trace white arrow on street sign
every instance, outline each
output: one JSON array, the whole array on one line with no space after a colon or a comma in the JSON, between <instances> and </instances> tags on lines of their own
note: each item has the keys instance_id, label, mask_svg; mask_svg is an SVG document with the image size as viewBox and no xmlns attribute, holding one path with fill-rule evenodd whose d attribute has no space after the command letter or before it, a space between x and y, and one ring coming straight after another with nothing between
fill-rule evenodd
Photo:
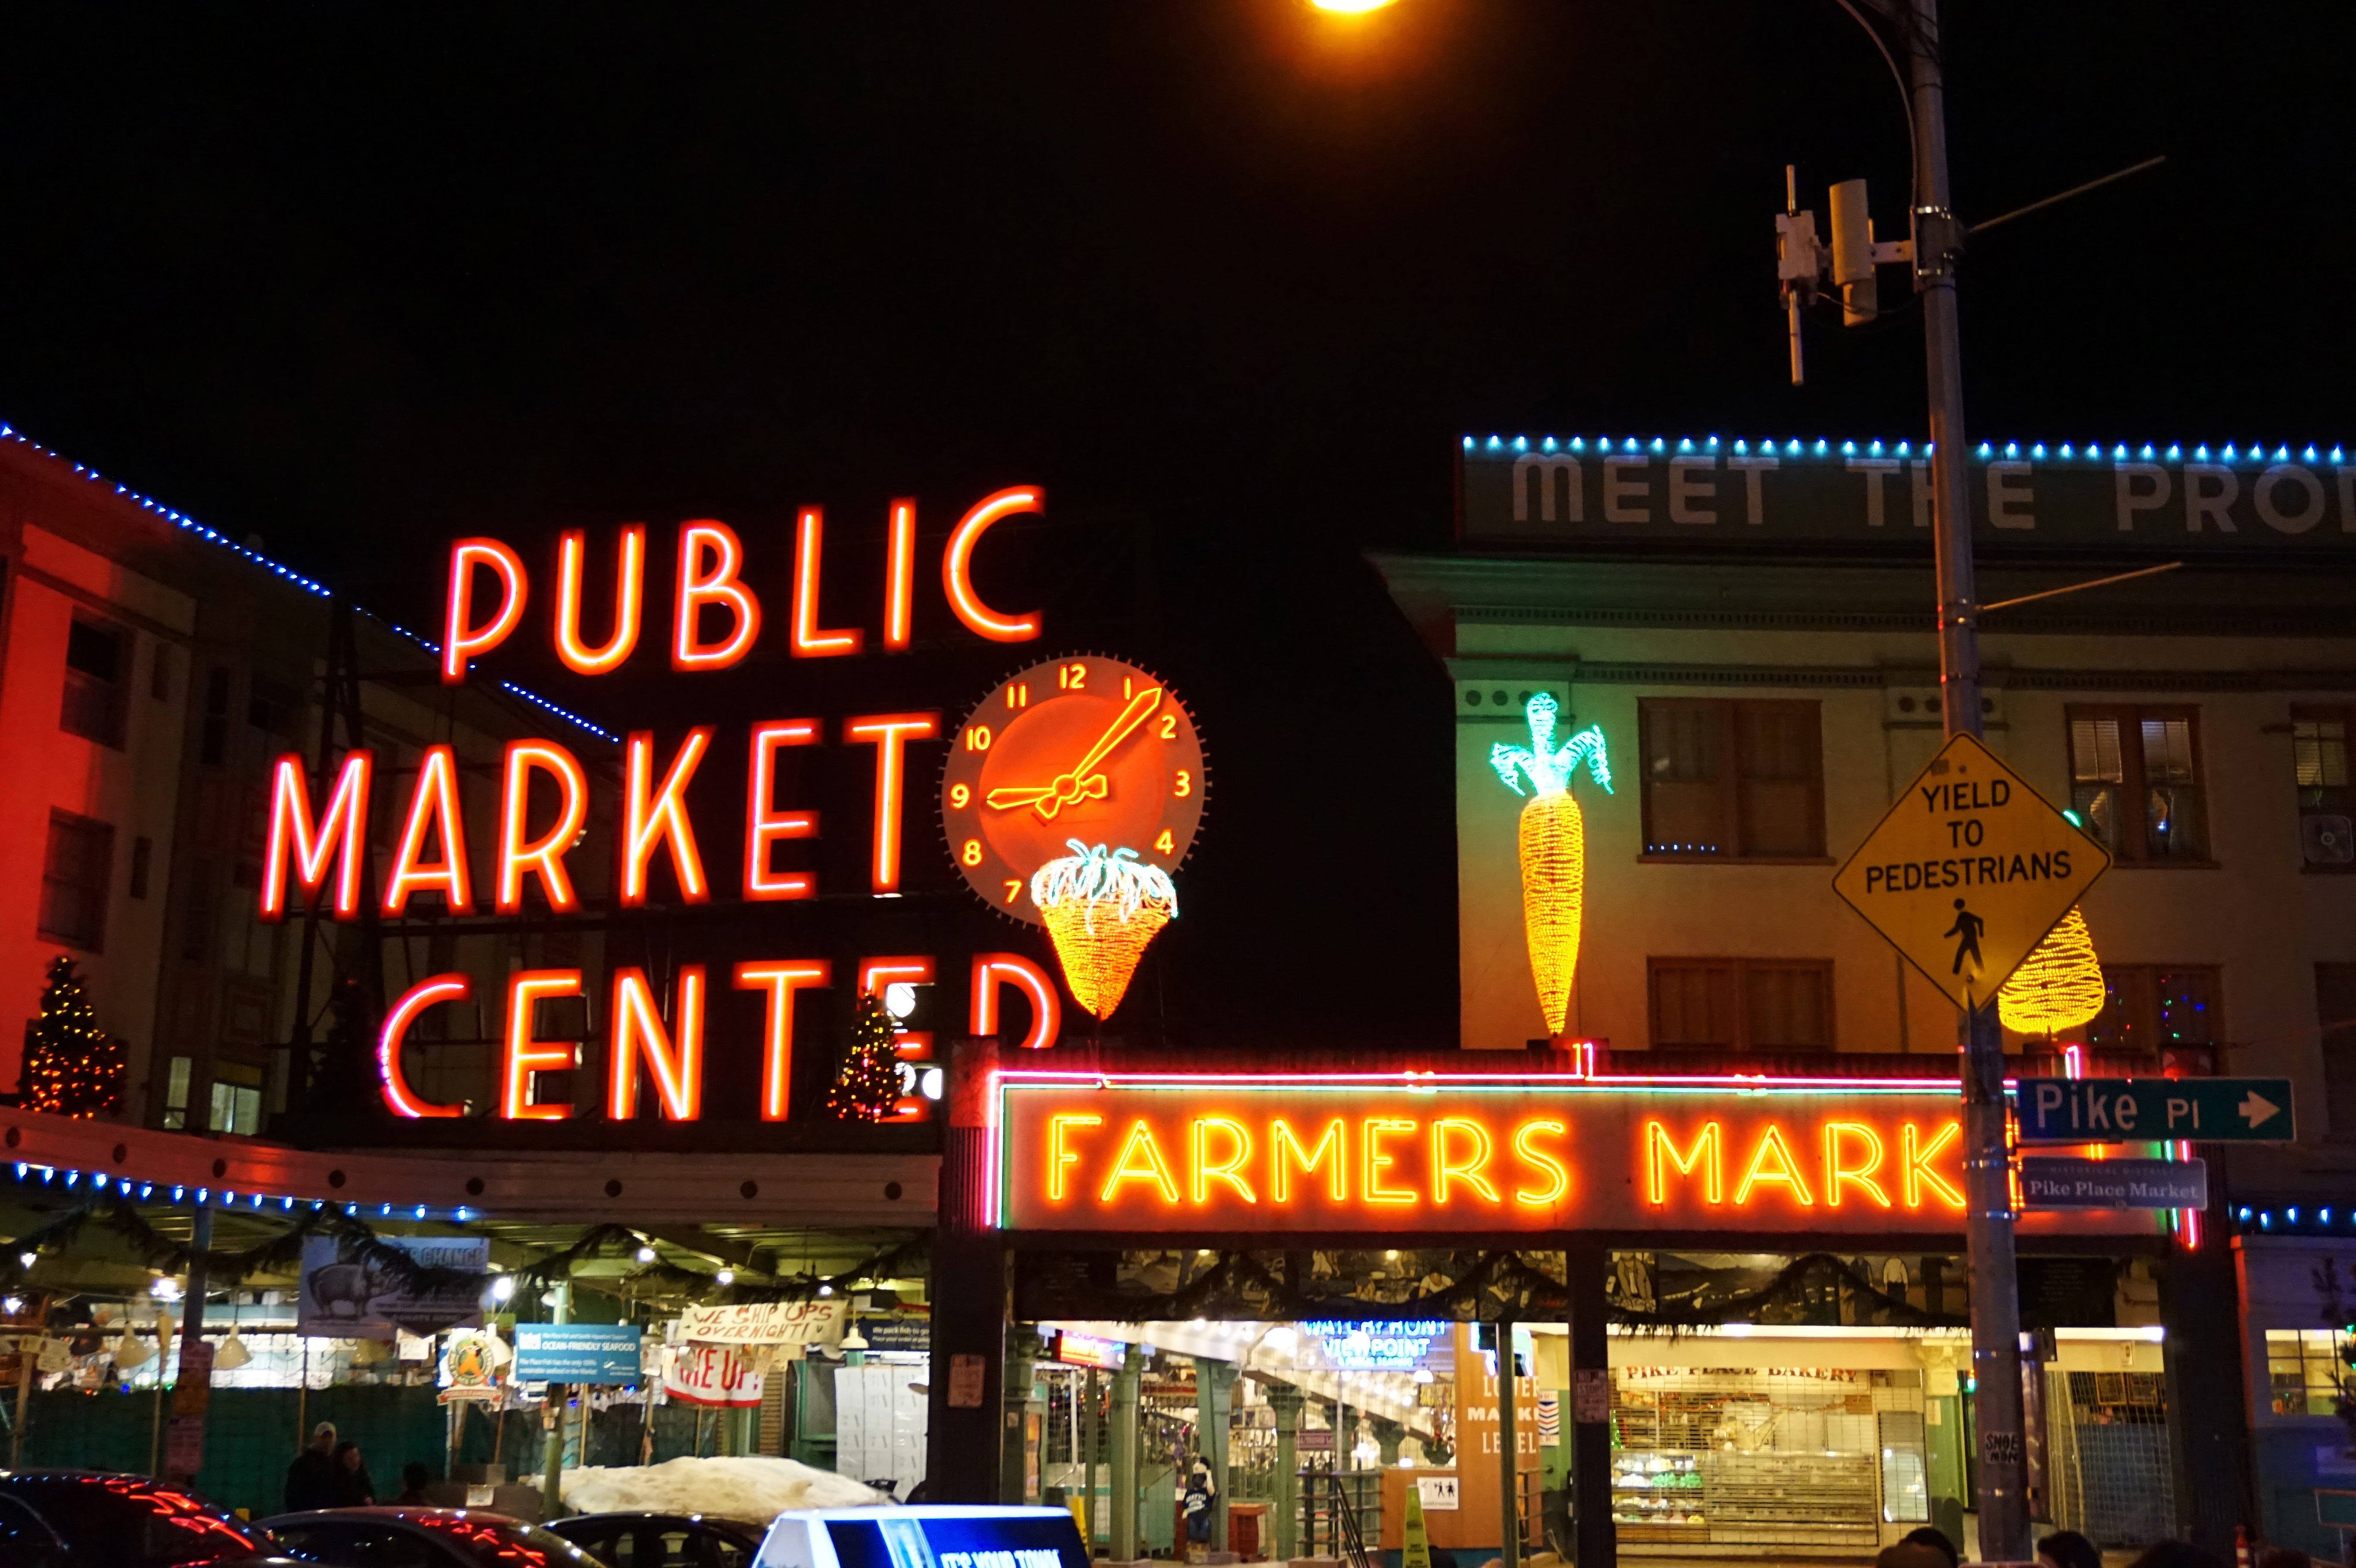
<instances>
[{"instance_id":1,"label":"white arrow on street sign","mask_svg":"<svg viewBox=\"0 0 2356 1568\"><path fill-rule=\"evenodd\" d=\"M2255 1128L2279 1113L2282 1108L2252 1090L2238 1108L2240 1115L2250 1127Z\"/></svg>"}]
</instances>

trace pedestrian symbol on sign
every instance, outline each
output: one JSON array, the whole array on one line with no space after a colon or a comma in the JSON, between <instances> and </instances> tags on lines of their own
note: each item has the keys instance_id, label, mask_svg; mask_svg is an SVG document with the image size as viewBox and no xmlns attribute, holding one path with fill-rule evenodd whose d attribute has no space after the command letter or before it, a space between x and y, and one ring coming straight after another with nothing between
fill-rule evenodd
<instances>
[{"instance_id":1,"label":"pedestrian symbol on sign","mask_svg":"<svg viewBox=\"0 0 2356 1568\"><path fill-rule=\"evenodd\" d=\"M1893 802L1890 809L1834 879L1835 890L1960 1008L1984 1008L2110 862L2107 853L1974 738L1955 735Z\"/></svg>"},{"instance_id":2,"label":"pedestrian symbol on sign","mask_svg":"<svg viewBox=\"0 0 2356 1568\"><path fill-rule=\"evenodd\" d=\"M1983 919L1967 909L1964 899L1958 898L1953 901L1957 913L1954 922L1944 934L1957 939L1957 947L1951 972L1961 976L1965 957L1969 957L1973 964L1972 976L1976 978L1982 965L1978 937L1986 923Z\"/></svg>"}]
</instances>

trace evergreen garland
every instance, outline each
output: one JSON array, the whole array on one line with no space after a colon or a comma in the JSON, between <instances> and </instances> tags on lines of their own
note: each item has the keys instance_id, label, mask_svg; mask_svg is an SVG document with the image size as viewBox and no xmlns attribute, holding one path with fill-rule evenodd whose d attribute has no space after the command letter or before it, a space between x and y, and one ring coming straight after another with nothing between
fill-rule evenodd
<instances>
[{"instance_id":1,"label":"evergreen garland","mask_svg":"<svg viewBox=\"0 0 2356 1568\"><path fill-rule=\"evenodd\" d=\"M89 1119L120 1111L128 1065L124 1044L101 1031L72 957L61 954L49 965L38 1018L29 1025L20 1076L21 1101L27 1110Z\"/></svg>"},{"instance_id":2,"label":"evergreen garland","mask_svg":"<svg viewBox=\"0 0 2356 1568\"><path fill-rule=\"evenodd\" d=\"M838 1074L826 1100L826 1111L835 1120L879 1122L890 1116L901 1095L902 1082L894 1038L898 1029L880 997L871 991L859 998L849 1041Z\"/></svg>"}]
</instances>

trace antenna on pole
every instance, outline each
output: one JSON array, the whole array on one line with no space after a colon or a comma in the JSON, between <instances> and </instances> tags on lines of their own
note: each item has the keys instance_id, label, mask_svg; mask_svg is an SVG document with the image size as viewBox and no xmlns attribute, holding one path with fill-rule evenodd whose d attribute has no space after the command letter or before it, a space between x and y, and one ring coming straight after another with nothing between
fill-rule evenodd
<instances>
[{"instance_id":1,"label":"antenna on pole","mask_svg":"<svg viewBox=\"0 0 2356 1568\"><path fill-rule=\"evenodd\" d=\"M1804 374L1801 321L1804 309L1814 303L1827 263L1815 230L1814 212L1796 209L1796 167L1786 165L1786 212L1776 217L1779 289L1787 316L1792 385L1804 385Z\"/></svg>"}]
</instances>

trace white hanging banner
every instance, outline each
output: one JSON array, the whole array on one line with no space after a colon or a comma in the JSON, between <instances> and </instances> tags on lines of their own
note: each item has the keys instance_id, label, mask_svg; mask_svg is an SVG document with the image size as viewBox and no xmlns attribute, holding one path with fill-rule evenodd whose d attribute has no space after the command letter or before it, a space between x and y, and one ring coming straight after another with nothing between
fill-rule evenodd
<instances>
[{"instance_id":1,"label":"white hanging banner","mask_svg":"<svg viewBox=\"0 0 2356 1568\"><path fill-rule=\"evenodd\" d=\"M758 1406L763 1394L763 1377L746 1355L733 1348L692 1344L666 1347L661 1381L668 1398L691 1405L730 1408Z\"/></svg>"},{"instance_id":2,"label":"white hanging banner","mask_svg":"<svg viewBox=\"0 0 2356 1568\"><path fill-rule=\"evenodd\" d=\"M833 1345L841 1339L847 1313L847 1301L837 1298L798 1302L751 1303L688 1308L682 1315L677 1339L692 1343L727 1345Z\"/></svg>"}]
</instances>

